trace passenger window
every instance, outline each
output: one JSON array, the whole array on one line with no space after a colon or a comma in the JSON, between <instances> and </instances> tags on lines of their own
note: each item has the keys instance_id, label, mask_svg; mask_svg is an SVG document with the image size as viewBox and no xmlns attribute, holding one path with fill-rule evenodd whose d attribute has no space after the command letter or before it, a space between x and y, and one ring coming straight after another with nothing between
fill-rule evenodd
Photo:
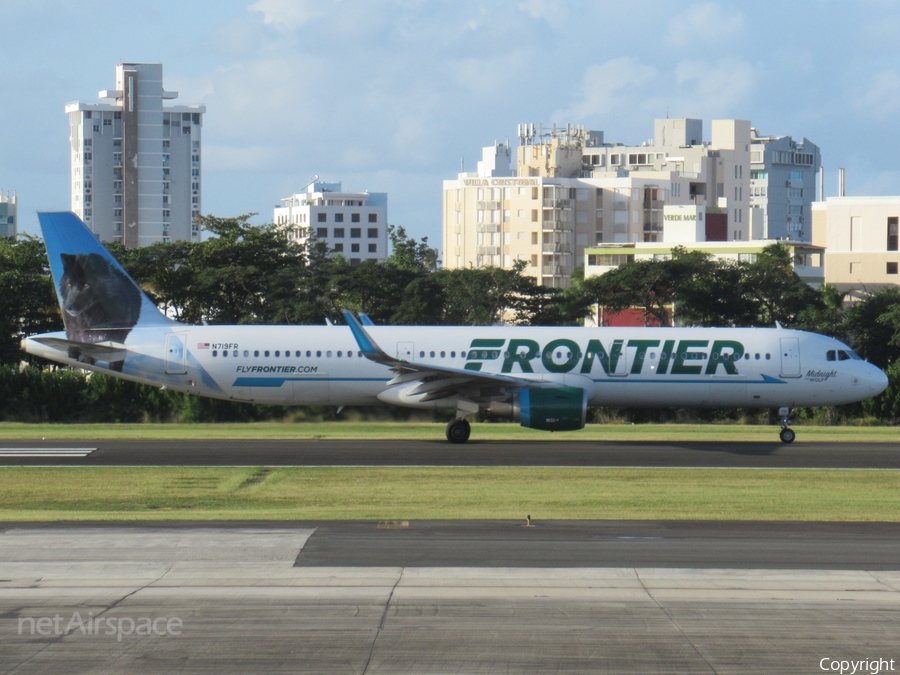
<instances>
[{"instance_id":1,"label":"passenger window","mask_svg":"<svg viewBox=\"0 0 900 675\"><path fill-rule=\"evenodd\" d=\"M243 355L245 358L249 357L249 352L248 350L244 350Z\"/></svg>"},{"instance_id":2,"label":"passenger window","mask_svg":"<svg viewBox=\"0 0 900 675\"><path fill-rule=\"evenodd\" d=\"M275 358L280 356L280 352L281 351L277 350L274 353Z\"/></svg>"},{"instance_id":3,"label":"passenger window","mask_svg":"<svg viewBox=\"0 0 900 675\"><path fill-rule=\"evenodd\" d=\"M433 358L435 357L435 352L433 351L430 352L430 357Z\"/></svg>"},{"instance_id":4,"label":"passenger window","mask_svg":"<svg viewBox=\"0 0 900 675\"><path fill-rule=\"evenodd\" d=\"M269 350L265 350L264 353L264 357L269 357L270 353Z\"/></svg>"},{"instance_id":5,"label":"passenger window","mask_svg":"<svg viewBox=\"0 0 900 675\"><path fill-rule=\"evenodd\" d=\"M441 358L445 358L446 354L444 351L441 351L440 354Z\"/></svg>"},{"instance_id":6,"label":"passenger window","mask_svg":"<svg viewBox=\"0 0 900 675\"><path fill-rule=\"evenodd\" d=\"M320 358L322 356L322 352L319 350L317 350L316 353L316 357Z\"/></svg>"},{"instance_id":7,"label":"passenger window","mask_svg":"<svg viewBox=\"0 0 900 675\"><path fill-rule=\"evenodd\" d=\"M295 351L295 356L298 358L300 358L302 354L303 353L299 350Z\"/></svg>"},{"instance_id":8,"label":"passenger window","mask_svg":"<svg viewBox=\"0 0 900 675\"><path fill-rule=\"evenodd\" d=\"M254 350L254 357L259 357L259 352L258 350Z\"/></svg>"},{"instance_id":9,"label":"passenger window","mask_svg":"<svg viewBox=\"0 0 900 675\"><path fill-rule=\"evenodd\" d=\"M772 354L768 353L765 356L766 360L770 360L771 359L771 355Z\"/></svg>"},{"instance_id":10,"label":"passenger window","mask_svg":"<svg viewBox=\"0 0 900 675\"><path fill-rule=\"evenodd\" d=\"M213 350L212 352L212 356L215 357L217 356L217 350Z\"/></svg>"},{"instance_id":11,"label":"passenger window","mask_svg":"<svg viewBox=\"0 0 900 675\"><path fill-rule=\"evenodd\" d=\"M232 357L238 357L238 350L234 350L232 355L234 356Z\"/></svg>"},{"instance_id":12,"label":"passenger window","mask_svg":"<svg viewBox=\"0 0 900 675\"><path fill-rule=\"evenodd\" d=\"M466 353L467 352L463 351L459 353L461 358L466 358Z\"/></svg>"},{"instance_id":13,"label":"passenger window","mask_svg":"<svg viewBox=\"0 0 900 675\"><path fill-rule=\"evenodd\" d=\"M425 354L425 352L424 351L420 351L420 358L424 358Z\"/></svg>"},{"instance_id":14,"label":"passenger window","mask_svg":"<svg viewBox=\"0 0 900 675\"><path fill-rule=\"evenodd\" d=\"M455 358L456 356L456 352L454 351L452 351L450 352L451 358Z\"/></svg>"},{"instance_id":15,"label":"passenger window","mask_svg":"<svg viewBox=\"0 0 900 675\"><path fill-rule=\"evenodd\" d=\"M337 351L337 357L342 357L343 353L342 351Z\"/></svg>"},{"instance_id":16,"label":"passenger window","mask_svg":"<svg viewBox=\"0 0 900 675\"><path fill-rule=\"evenodd\" d=\"M306 353L306 357L309 358L311 357L311 351L307 350Z\"/></svg>"},{"instance_id":17,"label":"passenger window","mask_svg":"<svg viewBox=\"0 0 900 675\"><path fill-rule=\"evenodd\" d=\"M835 361L836 359L836 354L835 350L828 350L826 353L826 357L827 361Z\"/></svg>"},{"instance_id":18,"label":"passenger window","mask_svg":"<svg viewBox=\"0 0 900 675\"><path fill-rule=\"evenodd\" d=\"M329 349L326 353L326 356L331 359L332 353Z\"/></svg>"}]
</instances>

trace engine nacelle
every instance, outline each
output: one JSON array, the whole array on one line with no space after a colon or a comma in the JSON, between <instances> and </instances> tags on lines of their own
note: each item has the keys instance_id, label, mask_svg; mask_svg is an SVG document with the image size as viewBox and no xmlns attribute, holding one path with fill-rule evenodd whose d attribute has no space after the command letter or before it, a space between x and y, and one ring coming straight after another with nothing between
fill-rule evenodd
<instances>
[{"instance_id":1,"label":"engine nacelle","mask_svg":"<svg viewBox=\"0 0 900 675\"><path fill-rule=\"evenodd\" d=\"M583 429L585 425L588 395L583 388L564 387L527 389L516 394L511 402L494 402L488 407L491 413L517 421L525 427L549 431L566 431Z\"/></svg>"}]
</instances>

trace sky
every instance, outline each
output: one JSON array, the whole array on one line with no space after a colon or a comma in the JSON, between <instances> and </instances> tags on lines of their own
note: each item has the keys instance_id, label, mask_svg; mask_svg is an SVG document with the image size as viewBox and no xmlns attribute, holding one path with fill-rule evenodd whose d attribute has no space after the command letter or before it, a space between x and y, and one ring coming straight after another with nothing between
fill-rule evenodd
<instances>
[{"instance_id":1,"label":"sky","mask_svg":"<svg viewBox=\"0 0 900 675\"><path fill-rule=\"evenodd\" d=\"M805 136L821 147L828 196L836 195L838 167L847 168L847 195L900 195L900 2L889 0L712 1L630 0L453 0L193 0L186 2L128 0L0 0L0 93L0 190L18 193L20 231L37 234L36 211L69 209L69 159L67 101L98 102L97 91L113 88L117 62L163 63L165 89L180 92L174 104L204 104L202 212L221 217L256 212L253 223L271 222L273 207L312 180L341 181L348 191L388 192L388 220L440 246L442 180L455 178L461 166L474 171L483 146L509 139L515 146L517 124L577 124L605 132L606 141L636 144L652 138L655 117L701 117L708 140L712 119L747 119L764 135Z\"/></svg>"}]
</instances>

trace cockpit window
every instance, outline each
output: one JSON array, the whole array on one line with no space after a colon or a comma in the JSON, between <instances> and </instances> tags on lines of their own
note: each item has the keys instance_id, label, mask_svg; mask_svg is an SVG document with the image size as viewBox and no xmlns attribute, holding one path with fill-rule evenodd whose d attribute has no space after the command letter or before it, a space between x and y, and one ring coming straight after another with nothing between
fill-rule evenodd
<instances>
[{"instance_id":1,"label":"cockpit window","mask_svg":"<svg viewBox=\"0 0 900 675\"><path fill-rule=\"evenodd\" d=\"M826 360L829 361L864 360L849 348L844 350L828 350L826 353Z\"/></svg>"}]
</instances>

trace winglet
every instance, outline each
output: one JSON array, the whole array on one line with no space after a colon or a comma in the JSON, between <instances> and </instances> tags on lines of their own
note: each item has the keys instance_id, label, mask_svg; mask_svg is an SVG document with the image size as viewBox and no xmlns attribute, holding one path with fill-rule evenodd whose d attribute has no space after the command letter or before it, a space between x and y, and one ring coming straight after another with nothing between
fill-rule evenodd
<instances>
[{"instance_id":1,"label":"winglet","mask_svg":"<svg viewBox=\"0 0 900 675\"><path fill-rule=\"evenodd\" d=\"M359 315L359 320L362 325L367 326L373 326L376 324L372 320L366 313L360 312Z\"/></svg>"},{"instance_id":2,"label":"winglet","mask_svg":"<svg viewBox=\"0 0 900 675\"><path fill-rule=\"evenodd\" d=\"M396 359L392 358L386 353L374 342L360 323L349 310L343 309L342 313L360 349L365 357L375 362L387 364L392 364L396 363Z\"/></svg>"}]
</instances>

